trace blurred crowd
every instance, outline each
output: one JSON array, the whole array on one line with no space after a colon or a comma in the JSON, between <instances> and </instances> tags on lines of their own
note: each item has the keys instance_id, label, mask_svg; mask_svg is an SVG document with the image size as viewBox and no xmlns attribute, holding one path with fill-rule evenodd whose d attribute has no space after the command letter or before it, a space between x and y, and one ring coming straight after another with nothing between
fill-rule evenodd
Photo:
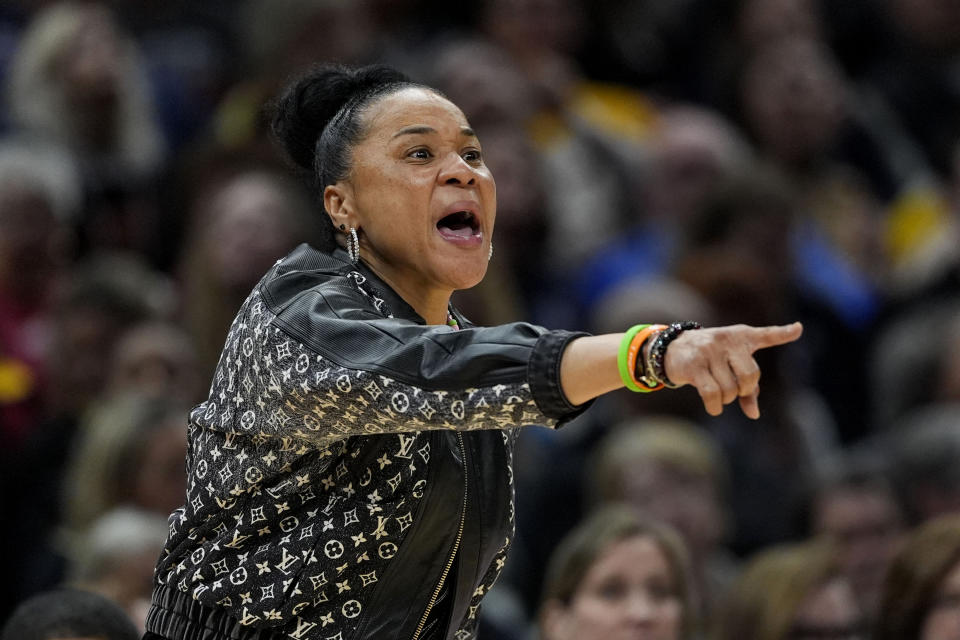
<instances>
[{"instance_id":1,"label":"blurred crowd","mask_svg":"<svg viewBox=\"0 0 960 640\"><path fill-rule=\"evenodd\" d=\"M0 10L0 541L7 554L0 584L0 622L28 597L65 585L103 594L141 625L168 516L184 499L185 422L188 408L204 397L230 321L252 286L275 260L314 236L322 207L284 162L267 134L262 107L292 75L313 62L387 63L442 91L461 107L478 133L499 188L495 254L484 283L457 296L457 304L479 325L525 319L552 328L621 331L635 323L696 319L705 324L805 322L804 339L788 348L762 352L761 419L752 423L733 409L711 419L692 390L612 394L560 431L524 429L516 453L517 534L504 576L485 601L482 638L508 640L614 637L608 626L632 614L632 624L673 624L665 638L849 639L957 638L936 633L960 620L960 460L960 5L951 0L335 0L3 1Z\"/></svg>"}]
</instances>

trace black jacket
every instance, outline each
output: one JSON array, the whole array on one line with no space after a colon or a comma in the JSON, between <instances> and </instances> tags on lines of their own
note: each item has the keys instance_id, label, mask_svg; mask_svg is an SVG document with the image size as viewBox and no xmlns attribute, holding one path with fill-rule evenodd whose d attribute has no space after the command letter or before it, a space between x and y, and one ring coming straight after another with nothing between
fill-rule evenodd
<instances>
[{"instance_id":1,"label":"black jacket","mask_svg":"<svg viewBox=\"0 0 960 640\"><path fill-rule=\"evenodd\" d=\"M447 638L472 638L479 601L499 575L513 532L512 447L515 427L531 424L554 426L583 410L568 403L559 386L559 361L566 344L577 335L520 323L477 329L458 317L462 330L427 325L404 301L363 267L302 245L272 268L245 302L232 326L207 399L190 414L187 503L170 517L170 533L156 571L157 583L146 629L170 639L350 639L418 637L442 583L450 608Z\"/></svg>"}]
</instances>

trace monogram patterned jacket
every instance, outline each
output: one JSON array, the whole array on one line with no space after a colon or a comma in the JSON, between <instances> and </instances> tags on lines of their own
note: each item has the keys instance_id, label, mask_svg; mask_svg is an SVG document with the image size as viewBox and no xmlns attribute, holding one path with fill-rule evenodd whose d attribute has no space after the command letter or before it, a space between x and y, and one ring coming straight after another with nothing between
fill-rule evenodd
<instances>
[{"instance_id":1,"label":"monogram patterned jacket","mask_svg":"<svg viewBox=\"0 0 960 640\"><path fill-rule=\"evenodd\" d=\"M169 536L159 561L147 630L172 639L364 640L370 638L420 638L438 595L449 599L448 630L436 636L461 640L474 637L479 602L500 573L513 532L512 448L515 428L524 425L555 426L583 410L568 403L559 388L559 359L567 343L579 334L548 330L522 323L477 329L458 316L461 330L427 325L405 302L363 266L302 245L272 268L244 303L232 326L207 399L191 411L188 430L188 501L170 517Z\"/></svg>"}]
</instances>

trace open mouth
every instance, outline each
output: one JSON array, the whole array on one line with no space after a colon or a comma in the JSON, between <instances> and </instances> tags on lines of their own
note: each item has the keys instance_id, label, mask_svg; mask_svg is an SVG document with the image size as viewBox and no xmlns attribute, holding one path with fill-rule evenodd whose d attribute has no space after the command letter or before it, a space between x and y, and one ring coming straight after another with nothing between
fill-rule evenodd
<instances>
[{"instance_id":1,"label":"open mouth","mask_svg":"<svg viewBox=\"0 0 960 640\"><path fill-rule=\"evenodd\" d=\"M479 220L471 211L461 210L448 215L439 220L436 226L442 236L445 238L453 240L470 240L480 237L480 227Z\"/></svg>"}]
</instances>

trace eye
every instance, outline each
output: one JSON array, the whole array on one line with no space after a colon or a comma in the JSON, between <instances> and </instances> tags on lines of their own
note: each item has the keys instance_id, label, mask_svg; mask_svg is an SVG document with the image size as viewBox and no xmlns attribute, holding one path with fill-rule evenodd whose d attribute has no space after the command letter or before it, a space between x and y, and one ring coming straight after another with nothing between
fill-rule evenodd
<instances>
[{"instance_id":1,"label":"eye","mask_svg":"<svg viewBox=\"0 0 960 640\"><path fill-rule=\"evenodd\" d=\"M595 592L601 599L609 601L615 601L623 598L629 588L619 580L612 580L601 583L597 588Z\"/></svg>"},{"instance_id":2,"label":"eye","mask_svg":"<svg viewBox=\"0 0 960 640\"><path fill-rule=\"evenodd\" d=\"M482 152L478 149L472 148L464 151L462 154L463 159L467 162L473 164L479 164L482 160Z\"/></svg>"},{"instance_id":3,"label":"eye","mask_svg":"<svg viewBox=\"0 0 960 640\"><path fill-rule=\"evenodd\" d=\"M409 151L406 157L418 160L426 160L434 157L430 150L424 147L419 147Z\"/></svg>"}]
</instances>

